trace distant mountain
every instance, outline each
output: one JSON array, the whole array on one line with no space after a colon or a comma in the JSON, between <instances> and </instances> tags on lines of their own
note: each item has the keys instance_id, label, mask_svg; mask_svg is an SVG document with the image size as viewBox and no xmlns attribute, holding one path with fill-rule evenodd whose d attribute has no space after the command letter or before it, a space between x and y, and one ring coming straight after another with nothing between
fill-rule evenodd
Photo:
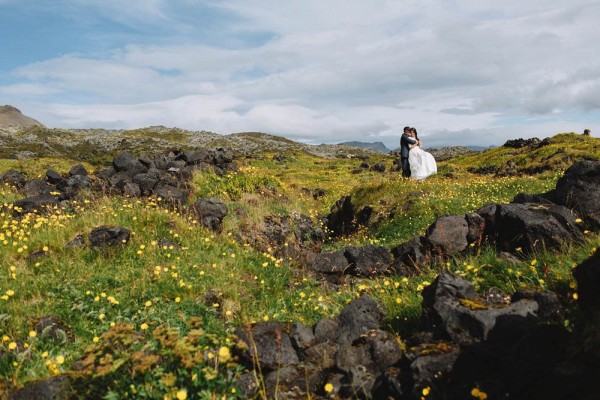
<instances>
[{"instance_id":1,"label":"distant mountain","mask_svg":"<svg viewBox=\"0 0 600 400\"><path fill-rule=\"evenodd\" d=\"M351 141L339 143L340 145L344 145L352 147L356 147L382 153L388 153L390 150L381 142L367 142Z\"/></svg>"},{"instance_id":2,"label":"distant mountain","mask_svg":"<svg viewBox=\"0 0 600 400\"><path fill-rule=\"evenodd\" d=\"M0 106L0 130L11 131L13 132L24 128L35 127L44 127L44 125L34 119L29 117L22 114L20 110L12 106L8 105L3 105L5 106Z\"/></svg>"}]
</instances>

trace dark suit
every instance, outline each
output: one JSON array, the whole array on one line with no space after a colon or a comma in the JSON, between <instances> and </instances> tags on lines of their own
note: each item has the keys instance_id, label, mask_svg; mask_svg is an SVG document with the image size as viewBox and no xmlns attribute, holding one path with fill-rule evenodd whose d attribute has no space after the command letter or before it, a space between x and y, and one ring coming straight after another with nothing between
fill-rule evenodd
<instances>
[{"instance_id":1,"label":"dark suit","mask_svg":"<svg viewBox=\"0 0 600 400\"><path fill-rule=\"evenodd\" d=\"M400 140L400 154L402 170L402 177L410 177L411 174L410 167L408 160L410 148L409 149L409 144L417 144L417 140L410 137L403 133Z\"/></svg>"}]
</instances>

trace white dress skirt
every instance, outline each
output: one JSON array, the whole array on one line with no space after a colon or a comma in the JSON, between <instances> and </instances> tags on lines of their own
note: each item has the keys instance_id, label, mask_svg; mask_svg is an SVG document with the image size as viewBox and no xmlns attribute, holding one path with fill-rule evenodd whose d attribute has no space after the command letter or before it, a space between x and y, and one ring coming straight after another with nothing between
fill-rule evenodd
<instances>
[{"instance_id":1,"label":"white dress skirt","mask_svg":"<svg viewBox=\"0 0 600 400\"><path fill-rule=\"evenodd\" d=\"M415 147L410 150L408 159L410 167L411 173L411 178L416 180L420 180L428 177L432 175L437 173L437 165L435 160L433 156L429 153L423 150L419 147Z\"/></svg>"}]
</instances>

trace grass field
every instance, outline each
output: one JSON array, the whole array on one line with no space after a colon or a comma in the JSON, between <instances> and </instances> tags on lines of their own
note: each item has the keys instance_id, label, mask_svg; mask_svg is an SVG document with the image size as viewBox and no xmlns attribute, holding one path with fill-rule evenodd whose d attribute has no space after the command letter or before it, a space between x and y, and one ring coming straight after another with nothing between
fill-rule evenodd
<instances>
[{"instance_id":1,"label":"grass field","mask_svg":"<svg viewBox=\"0 0 600 400\"><path fill-rule=\"evenodd\" d=\"M374 156L368 163L383 162L389 167L385 173L369 172L353 173L361 161L354 159L321 159L298 152L287 154L284 161L274 161L271 153L238 161L240 170L222 178L210 172L197 172L193 179L193 198L216 196L226 203L230 211L220 235L200 227L191 215L164 207L158 199L131 199L83 193L77 202L46 215L13 216L10 203L23 196L7 185L0 190L0 323L0 388L19 387L28 382L65 373L74 377L80 397L181 399L186 398L237 398L235 379L241 370L235 359L237 340L231 335L235 326L257 321L300 321L309 326L322 318L336 316L347 303L365 291L385 305L387 326L402 338L418 327L422 288L434 279L439 268L447 268L472 280L480 291L495 286L510 292L525 285L554 289L568 306L577 292L569 270L592 253L600 243L600 235L588 234L588 242L580 246L566 246L562 252L524 255L519 263L503 262L492 249L484 248L474 254L450 260L446 265L428 266L419 277L390 276L354 280L338 288L319 281L302 267L238 241L238 233L256 230L265 216L302 213L317 223L340 196L351 194L354 205L374 207L374 225L351 236L326 243L324 249L336 249L352 244L376 243L390 248L421 233L440 215L469 213L491 202L509 202L518 192L541 193L553 188L569 160L600 157L598 139L569 134L554 136L550 144L535 150L498 148L453 159L438 165L441 173L422 182L408 181L389 171L393 159L388 156ZM104 251L88 248L65 248L66 243L100 225L119 225L132 230L132 240L121 248ZM35 161L0 160L0 172L12 168L26 172L29 178L43 175L48 167L65 173L77 160L42 159ZM541 174L498 177L468 173L467 168L488 165L504 165L509 159L524 167L546 163L552 167ZM35 332L35 324L44 316L52 316L64 326L55 334ZM315 198L310 192L323 188L324 196Z\"/></svg>"}]
</instances>

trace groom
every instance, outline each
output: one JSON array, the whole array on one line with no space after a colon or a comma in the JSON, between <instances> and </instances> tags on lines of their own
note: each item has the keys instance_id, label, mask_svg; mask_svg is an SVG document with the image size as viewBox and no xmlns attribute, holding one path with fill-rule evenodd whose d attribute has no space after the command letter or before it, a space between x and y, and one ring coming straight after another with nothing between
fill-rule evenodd
<instances>
[{"instance_id":1,"label":"groom","mask_svg":"<svg viewBox=\"0 0 600 400\"><path fill-rule=\"evenodd\" d=\"M410 148L409 149L409 144L413 144L417 143L416 139L409 136L410 132L410 127L405 127L402 135L400 141L400 154L402 170L402 177L410 177L411 174L409 162L408 160Z\"/></svg>"}]
</instances>

